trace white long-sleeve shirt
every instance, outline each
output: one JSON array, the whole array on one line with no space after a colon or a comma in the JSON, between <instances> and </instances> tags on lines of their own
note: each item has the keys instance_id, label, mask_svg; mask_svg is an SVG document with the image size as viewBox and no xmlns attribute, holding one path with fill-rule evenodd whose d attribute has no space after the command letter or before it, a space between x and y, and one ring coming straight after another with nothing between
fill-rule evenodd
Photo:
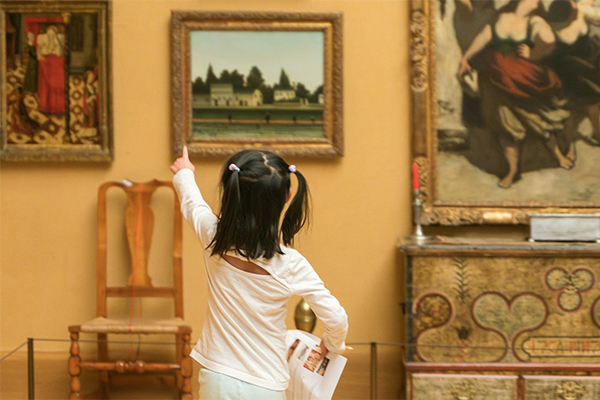
<instances>
[{"instance_id":1,"label":"white long-sleeve shirt","mask_svg":"<svg viewBox=\"0 0 600 400\"><path fill-rule=\"evenodd\" d=\"M285 390L289 382L289 372L286 357L287 350L285 346L287 303L292 295L298 295L304 298L325 326L323 341L329 351L340 353L344 350L348 325L346 312L335 297L326 289L322 281L307 260L296 250L282 245L283 254L276 254L270 259L259 258L251 261L266 270L270 275L253 274L234 267L219 256L211 256L211 250L206 248L214 236L218 220L202 197L191 169L182 169L174 176L173 181L180 200L183 215L195 231L203 246L209 293L208 300L208 310L200 339L190 355L204 367L262 387L274 390ZM237 257L235 253L231 251L230 256Z\"/></svg>"}]
</instances>

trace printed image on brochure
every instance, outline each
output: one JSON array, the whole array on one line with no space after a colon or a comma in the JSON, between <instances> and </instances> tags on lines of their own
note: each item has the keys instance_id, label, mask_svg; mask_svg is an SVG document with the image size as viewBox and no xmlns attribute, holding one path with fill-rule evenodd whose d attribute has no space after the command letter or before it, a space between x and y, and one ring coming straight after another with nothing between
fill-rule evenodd
<instances>
[{"instance_id":1,"label":"printed image on brochure","mask_svg":"<svg viewBox=\"0 0 600 400\"><path fill-rule=\"evenodd\" d=\"M345 357L328 351L327 357L323 357L319 346L321 339L309 333L297 330L287 330L286 345L288 349L287 359L290 371L290 383L286 395L288 400L330 400L335 390L347 361Z\"/></svg>"}]
</instances>

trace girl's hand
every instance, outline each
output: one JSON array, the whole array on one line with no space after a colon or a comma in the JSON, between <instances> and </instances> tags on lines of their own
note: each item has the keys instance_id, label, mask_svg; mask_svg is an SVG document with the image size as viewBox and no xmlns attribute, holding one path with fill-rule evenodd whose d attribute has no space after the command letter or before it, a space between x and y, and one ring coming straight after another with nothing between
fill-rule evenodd
<instances>
[{"instance_id":1,"label":"girl's hand","mask_svg":"<svg viewBox=\"0 0 600 400\"><path fill-rule=\"evenodd\" d=\"M189 161L187 146L184 146L183 149L182 153L182 157L176 159L174 163L170 166L170 170L175 174L181 170L184 169L189 169L195 172L195 168L193 164Z\"/></svg>"},{"instance_id":2,"label":"girl's hand","mask_svg":"<svg viewBox=\"0 0 600 400\"><path fill-rule=\"evenodd\" d=\"M328 350L325 345L322 339L319 346L320 347L322 356L325 357L327 355L328 351Z\"/></svg>"}]
</instances>

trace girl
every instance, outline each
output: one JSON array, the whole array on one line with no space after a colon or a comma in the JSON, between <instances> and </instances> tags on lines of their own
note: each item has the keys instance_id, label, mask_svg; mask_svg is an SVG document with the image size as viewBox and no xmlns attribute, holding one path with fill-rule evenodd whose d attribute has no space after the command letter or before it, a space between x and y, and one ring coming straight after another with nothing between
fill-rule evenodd
<instances>
[{"instance_id":1,"label":"girl","mask_svg":"<svg viewBox=\"0 0 600 400\"><path fill-rule=\"evenodd\" d=\"M295 235L306 223L308 212L308 187L302 174L276 154L266 151L246 150L234 155L224 164L221 180L221 211L219 216L214 215L202 196L195 182L193 165L184 146L182 155L170 168L175 175L173 181L180 199L183 215L192 226L203 245L209 292L209 306L201 337L190 355L202 365L199 376L201 399L284 399L289 380L285 341L286 330L285 321L288 301L293 294L303 297L326 326L321 345L323 357L329 351L340 353L346 348L344 342L348 327L346 314L336 298L332 296L307 260L297 251L289 247ZM290 200L290 177L294 173L299 181L296 195ZM281 220L284 207L289 200L289 207Z\"/></svg>"}]
</instances>

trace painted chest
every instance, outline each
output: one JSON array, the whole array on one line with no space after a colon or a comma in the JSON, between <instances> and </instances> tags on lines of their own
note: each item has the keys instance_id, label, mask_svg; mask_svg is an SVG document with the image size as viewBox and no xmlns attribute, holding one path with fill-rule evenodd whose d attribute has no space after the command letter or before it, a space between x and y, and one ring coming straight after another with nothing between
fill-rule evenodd
<instances>
[{"instance_id":1,"label":"painted chest","mask_svg":"<svg viewBox=\"0 0 600 400\"><path fill-rule=\"evenodd\" d=\"M523 241L482 241L442 238L443 242L416 244L403 243L400 247L405 256L406 286L406 334L408 345L406 353L407 398L415 400L478 400L482 399L505 400L600 400L600 244L570 244L530 243Z\"/></svg>"}]
</instances>

